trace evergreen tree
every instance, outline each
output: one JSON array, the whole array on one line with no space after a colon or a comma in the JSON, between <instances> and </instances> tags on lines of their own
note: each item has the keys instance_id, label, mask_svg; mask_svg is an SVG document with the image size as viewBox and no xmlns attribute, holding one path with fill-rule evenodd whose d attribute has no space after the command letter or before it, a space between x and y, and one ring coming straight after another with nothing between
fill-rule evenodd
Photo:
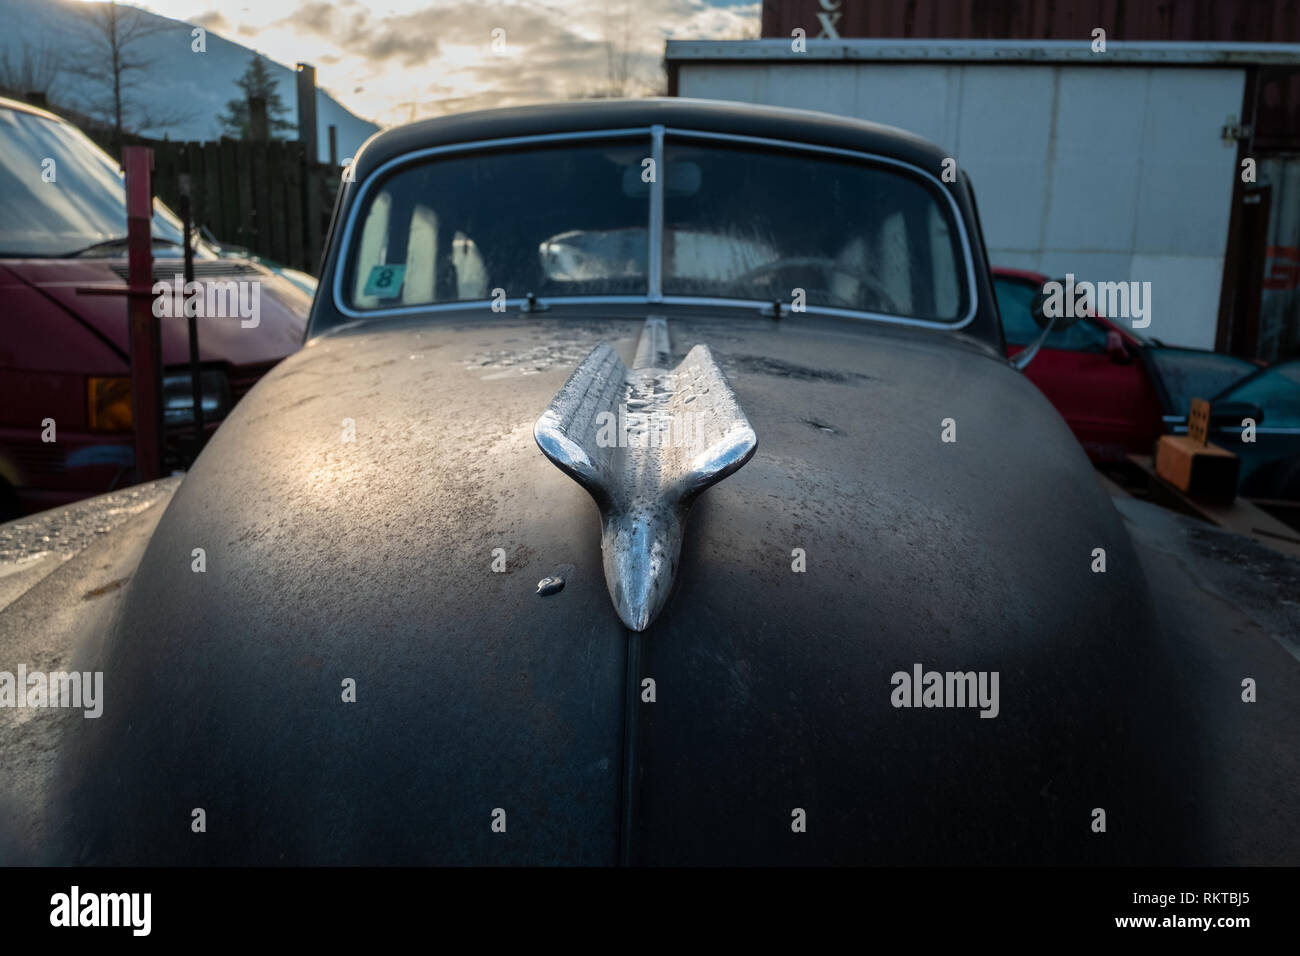
<instances>
[{"instance_id":1,"label":"evergreen tree","mask_svg":"<svg viewBox=\"0 0 1300 956\"><path fill-rule=\"evenodd\" d=\"M277 83L268 70L262 55L254 53L249 65L242 77L236 81L243 95L228 101L225 113L218 117L225 135L242 139L250 139L252 134L249 116L249 97L260 95L265 99L267 111L269 136L273 139L283 139L295 131L296 125L287 118L290 112L280 95Z\"/></svg>"}]
</instances>

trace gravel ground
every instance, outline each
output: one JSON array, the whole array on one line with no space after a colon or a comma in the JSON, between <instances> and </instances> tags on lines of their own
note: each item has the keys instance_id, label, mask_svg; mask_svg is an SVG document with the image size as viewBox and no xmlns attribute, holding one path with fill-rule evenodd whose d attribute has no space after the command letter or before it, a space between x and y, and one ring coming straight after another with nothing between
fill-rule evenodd
<instances>
[{"instance_id":1,"label":"gravel ground","mask_svg":"<svg viewBox=\"0 0 1300 956\"><path fill-rule=\"evenodd\" d=\"M179 476L158 480L0 524L0 611L64 562L85 550L98 538L107 535L122 524L158 503L169 501L181 481Z\"/></svg>"},{"instance_id":2,"label":"gravel ground","mask_svg":"<svg viewBox=\"0 0 1300 956\"><path fill-rule=\"evenodd\" d=\"M181 478L168 478L0 525L0 671L15 673L20 663L32 671L54 672L75 669L87 643L101 637L159 519L179 484ZM33 862L49 831L44 811L58 762L60 742L84 720L81 710L9 708L0 708L0 865Z\"/></svg>"}]
</instances>

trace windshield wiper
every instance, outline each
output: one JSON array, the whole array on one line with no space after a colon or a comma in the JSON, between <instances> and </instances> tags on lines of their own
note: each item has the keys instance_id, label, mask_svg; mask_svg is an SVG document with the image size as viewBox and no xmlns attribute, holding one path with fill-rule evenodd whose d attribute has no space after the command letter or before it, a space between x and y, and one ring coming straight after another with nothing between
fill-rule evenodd
<instances>
[{"instance_id":1,"label":"windshield wiper","mask_svg":"<svg viewBox=\"0 0 1300 956\"><path fill-rule=\"evenodd\" d=\"M101 249L124 245L128 242L128 236L120 236L97 242L85 247L62 255L63 258L74 258ZM164 244L182 249L182 243L161 237L152 237L153 244Z\"/></svg>"}]
</instances>

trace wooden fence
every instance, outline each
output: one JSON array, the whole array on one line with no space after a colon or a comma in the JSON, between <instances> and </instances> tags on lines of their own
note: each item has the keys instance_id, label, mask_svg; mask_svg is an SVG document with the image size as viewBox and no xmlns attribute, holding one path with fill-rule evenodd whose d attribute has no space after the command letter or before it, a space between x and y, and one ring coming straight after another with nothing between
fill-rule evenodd
<instances>
[{"instance_id":1,"label":"wooden fence","mask_svg":"<svg viewBox=\"0 0 1300 956\"><path fill-rule=\"evenodd\" d=\"M205 227L222 243L236 246L316 276L343 168L307 161L302 143L295 141L251 141L223 138L217 142L176 142L127 136L126 144L152 147L155 156L154 193L174 211L179 211L180 177L187 173L190 178L192 216L196 226ZM87 131L108 152L115 153L111 131Z\"/></svg>"}]
</instances>

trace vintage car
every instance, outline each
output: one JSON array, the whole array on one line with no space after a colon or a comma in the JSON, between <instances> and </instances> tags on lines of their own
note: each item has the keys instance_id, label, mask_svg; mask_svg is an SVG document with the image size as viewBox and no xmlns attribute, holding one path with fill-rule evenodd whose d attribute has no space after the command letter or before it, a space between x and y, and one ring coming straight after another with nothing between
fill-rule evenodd
<instances>
[{"instance_id":1,"label":"vintage car","mask_svg":"<svg viewBox=\"0 0 1300 956\"><path fill-rule=\"evenodd\" d=\"M127 271L125 187L117 163L74 126L52 114L12 100L0 99L0 521L108 491L135 481L127 310L123 288ZM247 258L223 255L207 241L195 242L194 277L208 291L232 286L256 290L257 320L206 316L198 323L203 419L210 431L269 368L300 346L311 298L301 277L290 270L277 272ZM192 457L193 407L187 321L170 316L160 321L166 466L185 467ZM154 279L171 285L184 270L182 223L162 202L154 203Z\"/></svg>"},{"instance_id":2,"label":"vintage car","mask_svg":"<svg viewBox=\"0 0 1300 956\"><path fill-rule=\"evenodd\" d=\"M269 373L223 423L169 504L105 634L80 669L105 675L103 716L80 722L64 756L55 814L64 839L50 860L88 863L723 864L1179 861L1191 851L1198 781L1183 699L1168 679L1166 646L1127 530L1060 415L1007 358L972 190L964 175L945 182L943 151L900 130L814 113L677 99L562 104L457 115L386 130L364 145L340 199L303 349Z\"/></svg>"}]
</instances>

